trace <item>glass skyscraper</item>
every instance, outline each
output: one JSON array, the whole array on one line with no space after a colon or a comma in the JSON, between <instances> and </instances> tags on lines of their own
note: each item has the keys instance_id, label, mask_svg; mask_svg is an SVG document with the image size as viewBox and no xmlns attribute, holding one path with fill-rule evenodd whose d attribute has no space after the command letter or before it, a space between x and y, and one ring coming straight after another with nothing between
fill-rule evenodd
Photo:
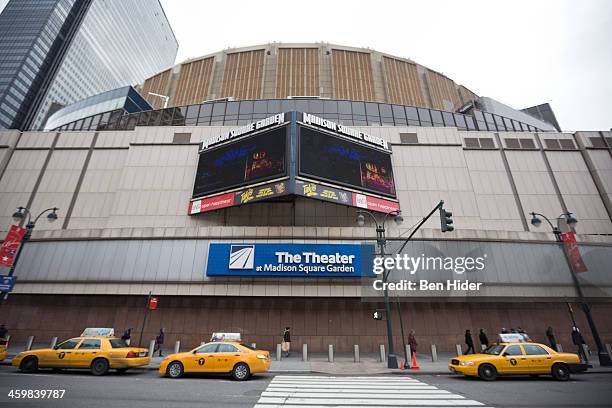
<instances>
[{"instance_id":1,"label":"glass skyscraper","mask_svg":"<svg viewBox=\"0 0 612 408\"><path fill-rule=\"evenodd\" d=\"M177 53L178 45L159 0L11 0L0 15L0 128L33 129L42 128L48 116L62 107L87 97L126 85L141 83L145 78L173 64Z\"/></svg>"}]
</instances>

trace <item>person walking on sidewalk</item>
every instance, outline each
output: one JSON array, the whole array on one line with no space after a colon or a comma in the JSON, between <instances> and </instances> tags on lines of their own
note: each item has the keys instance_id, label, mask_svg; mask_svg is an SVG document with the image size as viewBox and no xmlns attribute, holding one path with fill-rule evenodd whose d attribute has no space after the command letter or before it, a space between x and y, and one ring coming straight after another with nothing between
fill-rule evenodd
<instances>
[{"instance_id":1,"label":"person walking on sidewalk","mask_svg":"<svg viewBox=\"0 0 612 408\"><path fill-rule=\"evenodd\" d=\"M290 353L290 345L291 341L290 332L290 327L285 327L283 334L282 350L285 354L285 357L289 357Z\"/></svg>"},{"instance_id":2,"label":"person walking on sidewalk","mask_svg":"<svg viewBox=\"0 0 612 408\"><path fill-rule=\"evenodd\" d=\"M162 355L162 348L164 341L165 334L164 332L164 328L160 328L160 331L157 336L155 340L155 346L153 354L158 350L159 352L159 357L163 356Z\"/></svg>"},{"instance_id":3,"label":"person walking on sidewalk","mask_svg":"<svg viewBox=\"0 0 612 408\"><path fill-rule=\"evenodd\" d=\"M467 348L464 354L466 355L469 354L470 350L472 351L472 354L475 354L474 345L470 330L468 328L465 333L465 342L467 346Z\"/></svg>"},{"instance_id":4,"label":"person walking on sidewalk","mask_svg":"<svg viewBox=\"0 0 612 408\"><path fill-rule=\"evenodd\" d=\"M484 328L481 328L479 334L479 339L482 346L484 346L483 348L485 349L489 347L489 341Z\"/></svg>"},{"instance_id":5,"label":"person walking on sidewalk","mask_svg":"<svg viewBox=\"0 0 612 408\"><path fill-rule=\"evenodd\" d=\"M549 326L546 331L546 336L550 345L550 346L553 350L558 351L556 339L554 334L553 329L551 326Z\"/></svg>"},{"instance_id":6,"label":"person walking on sidewalk","mask_svg":"<svg viewBox=\"0 0 612 408\"><path fill-rule=\"evenodd\" d=\"M577 327L573 327L572 329L572 333L571 335L573 344L578 347L578 354L583 362L588 362L588 358L584 348L583 345L587 345L582 335Z\"/></svg>"},{"instance_id":7,"label":"person walking on sidewalk","mask_svg":"<svg viewBox=\"0 0 612 408\"><path fill-rule=\"evenodd\" d=\"M416 354L418 344L415 337L415 331L413 330L411 330L408 337L408 343L410 347L411 351L411 354Z\"/></svg>"},{"instance_id":8,"label":"person walking on sidewalk","mask_svg":"<svg viewBox=\"0 0 612 408\"><path fill-rule=\"evenodd\" d=\"M130 345L131 333L132 328L127 328L129 329L126 329L121 338L128 346Z\"/></svg>"}]
</instances>

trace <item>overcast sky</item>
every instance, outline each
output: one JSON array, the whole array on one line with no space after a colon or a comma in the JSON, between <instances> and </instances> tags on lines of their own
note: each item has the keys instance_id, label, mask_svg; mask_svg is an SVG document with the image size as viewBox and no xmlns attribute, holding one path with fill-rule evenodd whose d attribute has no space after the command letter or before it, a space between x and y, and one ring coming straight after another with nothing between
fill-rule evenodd
<instances>
[{"instance_id":1,"label":"overcast sky","mask_svg":"<svg viewBox=\"0 0 612 408\"><path fill-rule=\"evenodd\" d=\"M161 0L179 43L178 62L224 49L273 42L311 42L322 41L344 45L368 47L397 56L406 57L443 73L482 96L489 96L516 108L522 108L546 102L551 103L563 130L606 130L612 128L612 0L559 1L550 0L464 1L316 0L298 2L265 0L243 1ZM8 0L0 0L1 9Z\"/></svg>"},{"instance_id":2,"label":"overcast sky","mask_svg":"<svg viewBox=\"0 0 612 408\"><path fill-rule=\"evenodd\" d=\"M239 1L161 0L179 43L178 62L224 49L273 42L315 42L322 41L344 45L368 47L397 56L406 57L441 72L480 95L494 98L515 108L522 108L546 102L551 103L563 130L606 130L612 128L612 1L516 1L396 1L378 0L372 1L314 0L299 2L277 1Z\"/></svg>"}]
</instances>

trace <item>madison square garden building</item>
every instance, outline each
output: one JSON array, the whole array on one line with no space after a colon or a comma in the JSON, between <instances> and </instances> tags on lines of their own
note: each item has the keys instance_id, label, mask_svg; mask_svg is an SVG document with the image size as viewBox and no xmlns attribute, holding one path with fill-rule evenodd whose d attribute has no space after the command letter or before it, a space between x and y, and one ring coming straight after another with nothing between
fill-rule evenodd
<instances>
[{"instance_id":1,"label":"madison square garden building","mask_svg":"<svg viewBox=\"0 0 612 408\"><path fill-rule=\"evenodd\" d=\"M396 299L400 303L404 329L414 330L422 351L435 344L444 352L463 342L464 330L486 328L491 338L503 327L523 327L535 341L545 341L545 329L552 325L561 344L569 349L572 319L567 305L573 306L576 321L592 349L596 347L578 301L574 277L578 280L604 342L612 342L612 202L612 132L560 132L550 109L520 111L478 95L444 75L412 61L367 49L321 44L271 44L222 51L187 61L149 78L137 88L153 109L134 113L111 111L83 117L46 132L0 132L0 226L8 231L15 207L29 207L33 214L57 206L59 218L53 224L41 217L24 247L15 270L16 284L2 307L3 321L16 341L78 335L84 327L114 327L117 332L142 326L148 292L159 298L158 309L150 313L145 330L147 340L164 326L168 345L179 339L185 347L198 344L213 332L240 331L245 340L273 350L285 326L290 326L295 347L307 342L310 351L325 351L330 343L343 353L357 344L370 353L386 342L386 323L371 316L383 307L382 292L375 290L376 227L370 215L362 227L356 221L359 210L367 210L380 222L390 211L401 210L403 224L386 217L386 252L395 256L416 223L441 201L453 214L455 231L442 233L437 212L400 252L406 263L392 266L389 281L401 283L391 293L396 344L401 344ZM563 216L558 221L566 243L558 243L548 222L533 226L531 212L544 214L557 226L556 216L569 212L579 221L572 229ZM454 284L472 282L471 288Z\"/></svg>"}]
</instances>

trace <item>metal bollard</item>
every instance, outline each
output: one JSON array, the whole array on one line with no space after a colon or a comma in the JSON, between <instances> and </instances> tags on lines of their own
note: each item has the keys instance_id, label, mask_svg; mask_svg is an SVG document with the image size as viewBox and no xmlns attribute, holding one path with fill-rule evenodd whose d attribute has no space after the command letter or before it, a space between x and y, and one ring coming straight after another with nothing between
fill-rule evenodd
<instances>
[{"instance_id":1,"label":"metal bollard","mask_svg":"<svg viewBox=\"0 0 612 408\"><path fill-rule=\"evenodd\" d=\"M412 361L412 353L411 346L408 344L406 344L405 347L405 352L408 359L409 360L405 362L405 366L408 368L410 368Z\"/></svg>"},{"instance_id":2,"label":"metal bollard","mask_svg":"<svg viewBox=\"0 0 612 408\"><path fill-rule=\"evenodd\" d=\"M563 352L563 348L561 344L557 343L557 350L555 351L562 352Z\"/></svg>"},{"instance_id":3,"label":"metal bollard","mask_svg":"<svg viewBox=\"0 0 612 408\"><path fill-rule=\"evenodd\" d=\"M437 352L437 348L435 344L432 344L431 347L431 354L432 362L437 362L438 360Z\"/></svg>"},{"instance_id":4,"label":"metal bollard","mask_svg":"<svg viewBox=\"0 0 612 408\"><path fill-rule=\"evenodd\" d=\"M302 347L302 361L308 361L308 348L307 344L303 344Z\"/></svg>"},{"instance_id":5,"label":"metal bollard","mask_svg":"<svg viewBox=\"0 0 612 408\"><path fill-rule=\"evenodd\" d=\"M155 347L155 343L156 343L155 339L154 339L150 341L149 349L148 354L148 355L150 358L154 356L153 355Z\"/></svg>"},{"instance_id":6,"label":"metal bollard","mask_svg":"<svg viewBox=\"0 0 612 408\"><path fill-rule=\"evenodd\" d=\"M461 345L457 344L456 345L456 352L457 356L461 356L463 355Z\"/></svg>"},{"instance_id":7,"label":"metal bollard","mask_svg":"<svg viewBox=\"0 0 612 408\"><path fill-rule=\"evenodd\" d=\"M54 349L55 345L56 346L58 339L58 337L52 337L49 349Z\"/></svg>"},{"instance_id":8,"label":"metal bollard","mask_svg":"<svg viewBox=\"0 0 612 408\"><path fill-rule=\"evenodd\" d=\"M251 343L251 347L254 349L258 348L257 347L256 343Z\"/></svg>"},{"instance_id":9,"label":"metal bollard","mask_svg":"<svg viewBox=\"0 0 612 408\"><path fill-rule=\"evenodd\" d=\"M612 356L612 346L609 344L605 344L605 348L609 356Z\"/></svg>"},{"instance_id":10,"label":"metal bollard","mask_svg":"<svg viewBox=\"0 0 612 408\"><path fill-rule=\"evenodd\" d=\"M281 360L282 352L281 344L277 344L276 347L276 361L280 361Z\"/></svg>"},{"instance_id":11,"label":"metal bollard","mask_svg":"<svg viewBox=\"0 0 612 408\"><path fill-rule=\"evenodd\" d=\"M329 345L328 346L328 361L331 363L335 362L334 361L334 354L333 345L331 344Z\"/></svg>"},{"instance_id":12,"label":"metal bollard","mask_svg":"<svg viewBox=\"0 0 612 408\"><path fill-rule=\"evenodd\" d=\"M384 344L381 344L380 347L380 362L385 362L386 359L385 348Z\"/></svg>"},{"instance_id":13,"label":"metal bollard","mask_svg":"<svg viewBox=\"0 0 612 408\"><path fill-rule=\"evenodd\" d=\"M359 345L354 345L354 361L355 363L359 363L360 361L360 356Z\"/></svg>"},{"instance_id":14,"label":"metal bollard","mask_svg":"<svg viewBox=\"0 0 612 408\"><path fill-rule=\"evenodd\" d=\"M33 342L34 342L35 337L33 336L29 336L27 342L26 341L25 351L27 351L31 350Z\"/></svg>"},{"instance_id":15,"label":"metal bollard","mask_svg":"<svg viewBox=\"0 0 612 408\"><path fill-rule=\"evenodd\" d=\"M7 345L9 343L11 336L9 335L7 335L5 339L6 339Z\"/></svg>"},{"instance_id":16,"label":"metal bollard","mask_svg":"<svg viewBox=\"0 0 612 408\"><path fill-rule=\"evenodd\" d=\"M174 351L175 354L180 352L180 347L181 343L180 340L178 340L175 342Z\"/></svg>"}]
</instances>

